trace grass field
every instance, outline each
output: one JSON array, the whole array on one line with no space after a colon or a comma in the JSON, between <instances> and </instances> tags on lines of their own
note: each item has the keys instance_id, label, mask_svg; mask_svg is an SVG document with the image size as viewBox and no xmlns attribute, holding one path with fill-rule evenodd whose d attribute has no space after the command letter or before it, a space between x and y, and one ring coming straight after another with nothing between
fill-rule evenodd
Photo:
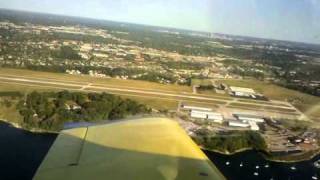
<instances>
[{"instance_id":1,"label":"grass field","mask_svg":"<svg viewBox=\"0 0 320 180\"><path fill-rule=\"evenodd\" d=\"M207 86L212 85L212 81L209 79L193 79L192 78L191 83L192 86L197 85Z\"/></svg>"},{"instance_id":2,"label":"grass field","mask_svg":"<svg viewBox=\"0 0 320 180\"><path fill-rule=\"evenodd\" d=\"M28 77L39 78L46 78L50 79L53 78L59 80L68 81L72 81L80 83L86 83L105 84L117 86L123 86L135 88L150 89L154 89L167 91L180 92L192 92L192 88L188 86L184 86L168 84L168 85L150 82L145 81L133 80L126 80L111 78L97 78L86 75L79 76L60 73L55 73L45 72L26 70L18 69L0 68L0 75L16 75Z\"/></svg>"},{"instance_id":3,"label":"grass field","mask_svg":"<svg viewBox=\"0 0 320 180\"><path fill-rule=\"evenodd\" d=\"M174 93L179 94L192 94L192 88L187 86L171 85L167 85L143 81L129 80L125 80L110 78L96 78L85 75L81 76L71 75L59 73L42 72L18 69L0 68L0 76L23 76L26 78L35 78L54 79L54 81L71 82L74 84L84 85L92 83L96 86L104 86L121 88L122 87L136 89L148 90ZM268 83L255 80L220 80L220 82L235 86L248 87L255 89L258 92L262 93L272 100L290 101L293 105L313 119L320 119L320 98L284 88ZM156 109L164 110L165 109L172 110L176 109L179 102L180 101L211 106L215 106L219 104L225 104L219 100L232 100L232 98L226 95L214 94L210 95L200 94L196 96L215 97L217 100L213 101L201 100L195 100L188 98L163 97L162 95L156 96L149 96L145 94L139 94L128 92L119 92L113 92L125 98L130 98ZM66 85L45 85L38 87L25 84L6 84L4 80L0 80L0 91L19 91L24 93L34 91L32 90L43 91L60 91L63 89L70 88L75 90L79 90L79 88ZM258 102L253 100L238 99L239 102ZM207 79L203 82L198 80L198 83L209 83ZM99 91L99 89L92 89L88 88L87 90ZM265 102L265 104L269 104L272 102ZM272 109L275 110L283 110L281 109Z\"/></svg>"}]
</instances>

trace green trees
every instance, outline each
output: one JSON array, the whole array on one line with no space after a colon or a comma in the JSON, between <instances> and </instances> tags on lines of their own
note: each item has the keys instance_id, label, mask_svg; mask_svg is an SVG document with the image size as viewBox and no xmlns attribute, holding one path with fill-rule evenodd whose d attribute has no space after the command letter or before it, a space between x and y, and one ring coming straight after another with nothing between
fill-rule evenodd
<instances>
[{"instance_id":1,"label":"green trees","mask_svg":"<svg viewBox=\"0 0 320 180\"><path fill-rule=\"evenodd\" d=\"M50 130L60 130L65 122L92 121L124 118L129 115L134 115L140 113L147 113L151 110L144 105L143 105L129 99L124 99L110 94L102 93L90 93L88 94L77 92L62 91L57 93L41 93L35 91L27 95L25 103L19 103L18 109L23 118L24 125L29 128L35 127Z\"/></svg>"},{"instance_id":2,"label":"green trees","mask_svg":"<svg viewBox=\"0 0 320 180\"><path fill-rule=\"evenodd\" d=\"M57 58L66 59L76 60L80 60L81 58L81 57L72 47L68 46L61 46L60 50L53 52L53 56Z\"/></svg>"},{"instance_id":3,"label":"green trees","mask_svg":"<svg viewBox=\"0 0 320 180\"><path fill-rule=\"evenodd\" d=\"M231 153L244 148L252 148L258 150L262 150L266 149L266 145L264 140L259 133L251 131L237 132L232 132L231 134L225 135L216 135L204 130L199 129L196 133L197 134L196 138L192 138L196 141L195 142L205 147L206 148L214 150L218 150L224 152L226 151Z\"/></svg>"}]
</instances>

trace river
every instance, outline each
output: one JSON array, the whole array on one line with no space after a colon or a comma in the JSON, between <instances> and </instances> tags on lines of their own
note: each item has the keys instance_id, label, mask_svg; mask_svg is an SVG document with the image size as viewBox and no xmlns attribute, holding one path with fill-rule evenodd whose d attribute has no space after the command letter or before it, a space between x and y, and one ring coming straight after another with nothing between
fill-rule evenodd
<instances>
[{"instance_id":1,"label":"river","mask_svg":"<svg viewBox=\"0 0 320 180\"><path fill-rule=\"evenodd\" d=\"M56 137L56 134L40 134L32 133L19 129L13 127L6 123L0 122L0 180L27 180L31 179ZM279 163L267 161L257 151L247 151L228 156L212 152L204 151L207 155L227 178L231 180L249 180L251 179L268 180L272 179L277 180L303 180L312 179L312 176L320 175L319 170L312 166L313 161L320 158L320 156L315 157L313 160L296 163ZM290 169L294 166L295 170ZM243 166L239 167L242 162ZM229 165L225 164L229 161ZM260 166L257 170L256 166ZM266 164L270 167L265 167ZM255 175L254 173L259 173Z\"/></svg>"}]
</instances>

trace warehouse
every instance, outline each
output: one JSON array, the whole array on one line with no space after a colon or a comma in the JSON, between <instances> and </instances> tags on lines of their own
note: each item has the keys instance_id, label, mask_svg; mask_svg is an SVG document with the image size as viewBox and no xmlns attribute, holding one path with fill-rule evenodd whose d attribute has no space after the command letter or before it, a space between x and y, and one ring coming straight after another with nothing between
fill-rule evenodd
<instances>
[{"instance_id":1,"label":"warehouse","mask_svg":"<svg viewBox=\"0 0 320 180\"><path fill-rule=\"evenodd\" d=\"M252 121L248 121L249 125L250 125L250 129L254 131L256 131L260 130L260 129L256 122Z\"/></svg>"},{"instance_id":2,"label":"warehouse","mask_svg":"<svg viewBox=\"0 0 320 180\"><path fill-rule=\"evenodd\" d=\"M223 118L222 114L214 112L206 111L191 110L191 111L190 115L192 119L193 118L207 120L217 123L221 123L223 122Z\"/></svg>"},{"instance_id":3,"label":"warehouse","mask_svg":"<svg viewBox=\"0 0 320 180\"><path fill-rule=\"evenodd\" d=\"M207 114L204 112L199 111L191 110L190 116L193 118L202 119L206 119L207 118Z\"/></svg>"},{"instance_id":4,"label":"warehouse","mask_svg":"<svg viewBox=\"0 0 320 180\"><path fill-rule=\"evenodd\" d=\"M238 121L229 121L229 126L237 127L241 127L246 128L250 126L249 124L244 122Z\"/></svg>"},{"instance_id":5,"label":"warehouse","mask_svg":"<svg viewBox=\"0 0 320 180\"><path fill-rule=\"evenodd\" d=\"M208 114L207 112L207 119L216 123L221 123L219 124L223 123L223 118L222 114L213 112L209 112Z\"/></svg>"},{"instance_id":6,"label":"warehouse","mask_svg":"<svg viewBox=\"0 0 320 180\"><path fill-rule=\"evenodd\" d=\"M253 121L257 123L261 123L265 122L264 118L263 117L249 114L233 114L235 118L236 117L238 120L245 121Z\"/></svg>"},{"instance_id":7,"label":"warehouse","mask_svg":"<svg viewBox=\"0 0 320 180\"><path fill-rule=\"evenodd\" d=\"M210 108L199 107L193 106L188 106L182 105L182 109L183 108L187 110L191 110L206 111L212 111L212 109Z\"/></svg>"},{"instance_id":8,"label":"warehouse","mask_svg":"<svg viewBox=\"0 0 320 180\"><path fill-rule=\"evenodd\" d=\"M230 86L229 88L231 93L235 96L253 97L254 98L256 93L253 89L249 88L245 88L241 87Z\"/></svg>"}]
</instances>

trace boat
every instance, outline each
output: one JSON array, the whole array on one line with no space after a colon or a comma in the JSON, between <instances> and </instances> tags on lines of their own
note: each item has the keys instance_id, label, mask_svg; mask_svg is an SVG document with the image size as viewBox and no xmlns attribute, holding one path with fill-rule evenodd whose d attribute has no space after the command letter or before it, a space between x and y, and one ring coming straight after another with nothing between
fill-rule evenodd
<instances>
[{"instance_id":1,"label":"boat","mask_svg":"<svg viewBox=\"0 0 320 180\"><path fill-rule=\"evenodd\" d=\"M317 180L318 179L317 176L312 176L312 178L313 180Z\"/></svg>"},{"instance_id":2,"label":"boat","mask_svg":"<svg viewBox=\"0 0 320 180\"><path fill-rule=\"evenodd\" d=\"M289 168L292 170L296 170L296 168L297 167L293 166Z\"/></svg>"},{"instance_id":3,"label":"boat","mask_svg":"<svg viewBox=\"0 0 320 180\"><path fill-rule=\"evenodd\" d=\"M240 164L240 167L244 166L243 165L242 161Z\"/></svg>"},{"instance_id":4,"label":"boat","mask_svg":"<svg viewBox=\"0 0 320 180\"><path fill-rule=\"evenodd\" d=\"M267 164L263 167L268 168L269 168L269 164Z\"/></svg>"},{"instance_id":5,"label":"boat","mask_svg":"<svg viewBox=\"0 0 320 180\"><path fill-rule=\"evenodd\" d=\"M229 165L231 163L228 161L227 160L226 165Z\"/></svg>"},{"instance_id":6,"label":"boat","mask_svg":"<svg viewBox=\"0 0 320 180\"><path fill-rule=\"evenodd\" d=\"M259 169L259 166L257 166L254 168Z\"/></svg>"},{"instance_id":7,"label":"boat","mask_svg":"<svg viewBox=\"0 0 320 180\"><path fill-rule=\"evenodd\" d=\"M257 176L259 175L258 172L254 172L254 175Z\"/></svg>"},{"instance_id":8,"label":"boat","mask_svg":"<svg viewBox=\"0 0 320 180\"><path fill-rule=\"evenodd\" d=\"M320 159L316 161L312 164L317 168L320 168Z\"/></svg>"}]
</instances>

